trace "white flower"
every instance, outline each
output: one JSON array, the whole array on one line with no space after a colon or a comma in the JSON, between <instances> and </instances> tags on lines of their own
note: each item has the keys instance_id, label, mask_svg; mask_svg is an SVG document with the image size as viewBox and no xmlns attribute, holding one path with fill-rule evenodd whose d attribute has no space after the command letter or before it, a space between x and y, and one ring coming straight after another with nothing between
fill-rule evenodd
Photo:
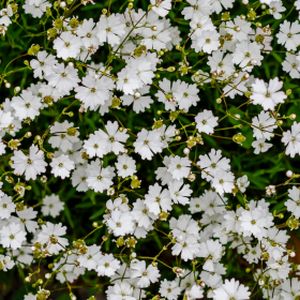
<instances>
[{"instance_id":1,"label":"white flower","mask_svg":"<svg viewBox=\"0 0 300 300\"><path fill-rule=\"evenodd\" d=\"M271 143L267 143L265 139L261 139L257 140L254 140L252 143L252 147L254 147L254 154L257 154L267 152L273 145Z\"/></svg>"},{"instance_id":2,"label":"white flower","mask_svg":"<svg viewBox=\"0 0 300 300\"><path fill-rule=\"evenodd\" d=\"M78 264L78 260L77 262L78 255L74 254L64 254L54 265L54 266L53 270L56 274L55 278L61 283L69 282L70 283L74 282L78 277L84 273L84 269L80 266Z\"/></svg>"},{"instance_id":3,"label":"white flower","mask_svg":"<svg viewBox=\"0 0 300 300\"><path fill-rule=\"evenodd\" d=\"M86 180L88 187L92 189L96 192L101 192L101 193L110 188L113 183L113 178L115 175L114 168L110 166L106 167L103 167L102 164L99 159L95 159L97 160L91 162L87 167L86 174L87 178Z\"/></svg>"},{"instance_id":4,"label":"white flower","mask_svg":"<svg viewBox=\"0 0 300 300\"><path fill-rule=\"evenodd\" d=\"M169 158L168 167L167 169L174 179L179 180L184 179L182 178L187 178L190 172L191 167L191 163L189 159L186 157L181 157L177 155L173 157L172 156Z\"/></svg>"},{"instance_id":5,"label":"white flower","mask_svg":"<svg viewBox=\"0 0 300 300\"><path fill-rule=\"evenodd\" d=\"M23 3L23 8L25 12L25 13L30 14L35 18L41 18L46 11L48 7L51 7L51 4L46 0L26 0L24 4Z\"/></svg>"},{"instance_id":6,"label":"white flower","mask_svg":"<svg viewBox=\"0 0 300 300\"><path fill-rule=\"evenodd\" d=\"M190 299L199 299L203 298L204 294L203 288L199 285L197 284L193 284L191 288L187 290L186 289L186 294L189 300Z\"/></svg>"},{"instance_id":7,"label":"white flower","mask_svg":"<svg viewBox=\"0 0 300 300\"><path fill-rule=\"evenodd\" d=\"M64 91L66 93L70 92L70 91L76 87L77 87L78 83L80 80L78 76L78 72L76 68L70 62L66 67L65 65L61 63L62 64L57 64L52 68L52 72L48 74L45 74L45 78L48 82L50 86L56 88L60 91Z\"/></svg>"},{"instance_id":8,"label":"white flower","mask_svg":"<svg viewBox=\"0 0 300 300\"><path fill-rule=\"evenodd\" d=\"M6 146L1 140L0 138L0 155L2 155L6 153Z\"/></svg>"},{"instance_id":9,"label":"white flower","mask_svg":"<svg viewBox=\"0 0 300 300\"><path fill-rule=\"evenodd\" d=\"M129 136L127 133L127 129L119 127L118 122L114 122L108 121L105 127L107 134L106 140L104 141L106 144L106 151L107 153L112 152L116 154L117 155L125 151L124 144L127 140Z\"/></svg>"},{"instance_id":10,"label":"white flower","mask_svg":"<svg viewBox=\"0 0 300 300\"><path fill-rule=\"evenodd\" d=\"M68 177L70 176L70 172L75 168L75 164L73 160L70 159L68 155L62 154L57 157L55 157L53 158L51 164L50 162L51 169L52 167L51 172L55 177L59 177L63 179Z\"/></svg>"},{"instance_id":11,"label":"white flower","mask_svg":"<svg viewBox=\"0 0 300 300\"><path fill-rule=\"evenodd\" d=\"M65 60L68 58L74 58L78 56L80 52L80 47L82 46L81 41L81 39L75 35L69 32L62 32L53 42L53 47L56 51L57 53L57 57L61 58Z\"/></svg>"},{"instance_id":12,"label":"white flower","mask_svg":"<svg viewBox=\"0 0 300 300\"><path fill-rule=\"evenodd\" d=\"M13 119L12 115L10 111L6 112L5 112L2 110L0 110L0 130L2 130L6 128L12 124L13 123Z\"/></svg>"},{"instance_id":13,"label":"white flower","mask_svg":"<svg viewBox=\"0 0 300 300\"><path fill-rule=\"evenodd\" d=\"M108 212L110 213L113 211L118 211L126 213L130 211L130 209L128 205L128 201L127 197L123 194L121 194L119 198L118 196L115 200L108 200L106 203L106 207ZM109 215L105 215L109 218L111 216Z\"/></svg>"},{"instance_id":14,"label":"white flower","mask_svg":"<svg viewBox=\"0 0 300 300\"><path fill-rule=\"evenodd\" d=\"M116 82L117 89L123 91L125 95L132 95L139 89L143 87L142 83L139 79L135 69L131 68L128 64L126 67L121 70L118 74L117 84Z\"/></svg>"},{"instance_id":15,"label":"white flower","mask_svg":"<svg viewBox=\"0 0 300 300\"><path fill-rule=\"evenodd\" d=\"M300 282L298 278L293 278L290 280L291 279L286 280L278 287L280 291L281 299L292 300L300 296Z\"/></svg>"},{"instance_id":16,"label":"white flower","mask_svg":"<svg viewBox=\"0 0 300 300\"><path fill-rule=\"evenodd\" d=\"M13 268L15 265L14 261L13 261L9 255L5 256L1 254L0 255L0 264L2 268L2 271L6 272L7 271Z\"/></svg>"},{"instance_id":17,"label":"white flower","mask_svg":"<svg viewBox=\"0 0 300 300\"><path fill-rule=\"evenodd\" d=\"M164 148L167 148L172 141L173 141L175 136L176 136L176 127L175 125L171 125L167 127L166 125L162 125L161 127L156 130L160 133L161 137L161 139L164 145Z\"/></svg>"},{"instance_id":18,"label":"white flower","mask_svg":"<svg viewBox=\"0 0 300 300\"><path fill-rule=\"evenodd\" d=\"M80 192L84 192L88 190L88 186L86 181L87 177L86 176L86 165L78 165L74 171L73 171L71 179L72 181L72 185L77 188L75 189Z\"/></svg>"},{"instance_id":19,"label":"white flower","mask_svg":"<svg viewBox=\"0 0 300 300\"><path fill-rule=\"evenodd\" d=\"M253 104L257 104L262 106L264 110L274 110L277 104L282 103L284 103L284 101L287 97L285 93L281 91L280 91L283 85L283 84L276 76L275 78L270 80L268 84L266 84L263 80L257 79L255 81L252 85L252 88L253 92L251 96L252 101L253 99Z\"/></svg>"},{"instance_id":20,"label":"white flower","mask_svg":"<svg viewBox=\"0 0 300 300\"><path fill-rule=\"evenodd\" d=\"M45 82L46 83L40 83L38 92L40 97L46 102L45 100L48 99L50 100L49 104L56 102L68 94L69 91L65 89L57 89L57 88L52 86ZM53 66L51 66L51 71L48 71L50 72L46 74L53 74L53 69L52 71ZM47 76L49 75L45 75L45 77Z\"/></svg>"},{"instance_id":21,"label":"white flower","mask_svg":"<svg viewBox=\"0 0 300 300\"><path fill-rule=\"evenodd\" d=\"M287 231L277 229L277 228L272 227L270 228L269 228L265 238L262 241L263 249L269 254L269 258L277 260L279 260L284 257L284 256L286 252L286 244L289 239L289 237L286 232Z\"/></svg>"},{"instance_id":22,"label":"white flower","mask_svg":"<svg viewBox=\"0 0 300 300\"><path fill-rule=\"evenodd\" d=\"M200 35L202 31L211 31L215 29L215 27L212 22L211 18L209 16L199 15L195 15L193 19L191 20L190 25L191 29L193 29L195 35Z\"/></svg>"},{"instance_id":23,"label":"white flower","mask_svg":"<svg viewBox=\"0 0 300 300\"><path fill-rule=\"evenodd\" d=\"M177 104L173 94L173 83L169 80L165 78L159 82L159 89L155 95L157 97L160 102L164 103L166 109L169 110L174 111L176 108Z\"/></svg>"},{"instance_id":24,"label":"white flower","mask_svg":"<svg viewBox=\"0 0 300 300\"><path fill-rule=\"evenodd\" d=\"M143 159L151 160L154 154L162 152L163 146L159 132L156 130L149 131L143 128L137 135L137 138L133 145L135 148L135 152L139 154L142 158Z\"/></svg>"},{"instance_id":25,"label":"white flower","mask_svg":"<svg viewBox=\"0 0 300 300\"><path fill-rule=\"evenodd\" d=\"M156 184L149 186L149 190L147 194L145 196L145 204L147 208L148 208L150 212L157 216L161 211L165 211L166 212L171 210L172 208L172 202L169 191L167 189L163 189L158 183L154 183Z\"/></svg>"},{"instance_id":26,"label":"white flower","mask_svg":"<svg viewBox=\"0 0 300 300\"><path fill-rule=\"evenodd\" d=\"M20 223L21 226L23 230L27 229L27 231L34 233L36 230L38 226L37 222L33 219L35 219L37 215L37 211L34 211L32 207L28 207L24 206L22 210L16 210L16 213L19 219Z\"/></svg>"},{"instance_id":27,"label":"white flower","mask_svg":"<svg viewBox=\"0 0 300 300\"><path fill-rule=\"evenodd\" d=\"M215 117L212 112L212 111L204 109L203 112L198 113L195 118L196 126L196 127L200 134L201 133L203 132L207 134L211 134L214 132L214 128L218 125L218 117Z\"/></svg>"},{"instance_id":28,"label":"white flower","mask_svg":"<svg viewBox=\"0 0 300 300\"><path fill-rule=\"evenodd\" d=\"M286 20L284 20L284 22L280 24L280 30L277 34L276 36L278 40L278 43L285 46L285 47L288 51L292 50L296 50L300 43L300 25L298 21L292 22L292 23Z\"/></svg>"},{"instance_id":29,"label":"white flower","mask_svg":"<svg viewBox=\"0 0 300 300\"><path fill-rule=\"evenodd\" d=\"M57 217L63 209L63 202L59 199L58 195L52 194L44 197L43 202L43 204L41 210L44 216L45 216L49 215L53 217Z\"/></svg>"},{"instance_id":30,"label":"white flower","mask_svg":"<svg viewBox=\"0 0 300 300\"><path fill-rule=\"evenodd\" d=\"M149 2L153 5L152 10L160 16L163 17L165 17L171 9L172 4L171 1L172 0L152 0Z\"/></svg>"},{"instance_id":31,"label":"white flower","mask_svg":"<svg viewBox=\"0 0 300 300\"><path fill-rule=\"evenodd\" d=\"M271 14L275 17L274 18L278 20L282 18L282 16L281 12L283 12L287 10L281 1L273 0L272 0L269 5Z\"/></svg>"},{"instance_id":32,"label":"white flower","mask_svg":"<svg viewBox=\"0 0 300 300\"><path fill-rule=\"evenodd\" d=\"M172 91L173 89L173 94L174 98L178 104L179 109L181 109L187 111L189 110L191 106L196 106L200 99L198 95L199 91L196 85L194 84L188 84L185 82L178 80L174 82L173 81Z\"/></svg>"},{"instance_id":33,"label":"white flower","mask_svg":"<svg viewBox=\"0 0 300 300\"><path fill-rule=\"evenodd\" d=\"M14 14L14 12L12 8L12 5L8 3L5 8L5 5L0 11L0 19L1 31L1 35L4 36L8 28L8 27L12 22L11 18Z\"/></svg>"},{"instance_id":34,"label":"white flower","mask_svg":"<svg viewBox=\"0 0 300 300\"><path fill-rule=\"evenodd\" d=\"M208 215L211 216L216 215L214 214L222 213L224 208L225 203L224 202L224 198L220 197L216 192L210 190L206 190L201 196L196 198L192 198L190 204L190 209L191 213L203 212Z\"/></svg>"},{"instance_id":35,"label":"white flower","mask_svg":"<svg viewBox=\"0 0 300 300\"><path fill-rule=\"evenodd\" d=\"M16 96L12 98L11 105L14 110L17 117L20 121L22 121L27 118L31 119L32 120L37 116L39 115L39 110L41 109L42 105L40 98L33 94L32 91L28 90L23 90L20 96Z\"/></svg>"},{"instance_id":36,"label":"white flower","mask_svg":"<svg viewBox=\"0 0 300 300\"><path fill-rule=\"evenodd\" d=\"M272 115L268 112L262 111L260 114L252 119L252 125L254 136L257 139L269 140L274 136L273 132L277 127L276 121Z\"/></svg>"},{"instance_id":37,"label":"white flower","mask_svg":"<svg viewBox=\"0 0 300 300\"><path fill-rule=\"evenodd\" d=\"M144 288L149 287L150 284L153 283L157 282L160 276L160 274L158 268L151 265L151 263L147 268L146 266L146 262L144 261L133 260L130 265L130 274L132 279L136 280L136 286L140 288Z\"/></svg>"},{"instance_id":38,"label":"white flower","mask_svg":"<svg viewBox=\"0 0 300 300\"><path fill-rule=\"evenodd\" d=\"M131 214L127 212L124 213L117 210L116 210L112 212L110 217L107 221L107 225L111 231L112 231L115 236L124 236L124 235L133 233L134 227L133 219Z\"/></svg>"},{"instance_id":39,"label":"white flower","mask_svg":"<svg viewBox=\"0 0 300 300\"><path fill-rule=\"evenodd\" d=\"M6 248L17 249L21 247L23 242L25 242L26 238L26 233L22 228L20 224L16 223L11 223L7 225L2 227L0 231L0 243Z\"/></svg>"},{"instance_id":40,"label":"white flower","mask_svg":"<svg viewBox=\"0 0 300 300\"><path fill-rule=\"evenodd\" d=\"M24 300L36 300L36 295L32 294L34 293L29 293L25 295L24 296Z\"/></svg>"},{"instance_id":41,"label":"white flower","mask_svg":"<svg viewBox=\"0 0 300 300\"><path fill-rule=\"evenodd\" d=\"M110 277L113 276L120 267L120 262L116 259L114 258L112 254L104 254L106 255L102 255L96 263L97 263L96 271L99 277L100 276L106 276Z\"/></svg>"},{"instance_id":42,"label":"white flower","mask_svg":"<svg viewBox=\"0 0 300 300\"><path fill-rule=\"evenodd\" d=\"M98 48L99 46L99 42L96 36L95 22L94 22L92 18L88 19L83 19L82 23L77 26L76 33L78 37L80 37L82 43L85 48L89 53L94 54Z\"/></svg>"},{"instance_id":43,"label":"white flower","mask_svg":"<svg viewBox=\"0 0 300 300\"><path fill-rule=\"evenodd\" d=\"M258 27L256 28L255 29L255 34L251 34L250 39L253 41L255 41L262 46L262 51L267 52L271 52L273 49L272 45L271 45L273 38L271 30L265 30L264 26L263 28Z\"/></svg>"},{"instance_id":44,"label":"white flower","mask_svg":"<svg viewBox=\"0 0 300 300\"><path fill-rule=\"evenodd\" d=\"M222 8L227 9L232 8L234 3L234 0L213 0L211 4L213 9L216 13L219 13L224 9Z\"/></svg>"},{"instance_id":45,"label":"white flower","mask_svg":"<svg viewBox=\"0 0 300 300\"><path fill-rule=\"evenodd\" d=\"M213 300L229 300L233 299L238 300L245 300L250 299L250 295L249 288L244 286L244 285L239 283L239 282L232 278L231 280L225 279L225 283L223 284L218 288L213 291Z\"/></svg>"},{"instance_id":46,"label":"white flower","mask_svg":"<svg viewBox=\"0 0 300 300\"><path fill-rule=\"evenodd\" d=\"M241 227L240 229L244 236L250 236L252 233L256 238L261 239L265 236L267 231L265 230L267 229L273 225L273 219L272 215L269 211L268 208L261 207L258 203L258 207L250 208L250 210L243 210L240 215L239 218L240 223Z\"/></svg>"},{"instance_id":47,"label":"white flower","mask_svg":"<svg viewBox=\"0 0 300 300\"><path fill-rule=\"evenodd\" d=\"M134 159L129 156L125 154L118 156L118 159L115 165L116 167L118 176L125 178L129 176L131 176L136 173L136 163Z\"/></svg>"},{"instance_id":48,"label":"white flower","mask_svg":"<svg viewBox=\"0 0 300 300\"><path fill-rule=\"evenodd\" d=\"M120 128L117 122L108 121L105 127L106 132L100 129L95 132L89 136L89 138L85 141L83 146L86 150L90 157L96 156L102 158L106 154L113 151L116 155L120 153L125 152L124 144L127 140L129 136L124 128Z\"/></svg>"},{"instance_id":49,"label":"white flower","mask_svg":"<svg viewBox=\"0 0 300 300\"><path fill-rule=\"evenodd\" d=\"M223 249L221 244L217 240L215 241L211 239L201 243L199 249L199 257L203 257L205 258L205 262L203 266L203 270L214 272L214 264L215 262L219 262L222 257L222 255Z\"/></svg>"},{"instance_id":50,"label":"white flower","mask_svg":"<svg viewBox=\"0 0 300 300\"><path fill-rule=\"evenodd\" d=\"M210 149L212 150L207 154L201 155L199 156L199 160L197 164L203 169L205 169L201 173L201 177L209 181L213 180L215 176L220 177L220 172L228 172L230 169L230 162L228 158L222 157L222 153L221 150Z\"/></svg>"},{"instance_id":51,"label":"white flower","mask_svg":"<svg viewBox=\"0 0 300 300\"><path fill-rule=\"evenodd\" d=\"M5 194L0 196L0 219L9 219L11 215L15 210L15 205L13 202L11 197Z\"/></svg>"},{"instance_id":52,"label":"white flower","mask_svg":"<svg viewBox=\"0 0 300 300\"><path fill-rule=\"evenodd\" d=\"M99 260L102 256L100 249L100 247L95 244L94 244L90 246L86 246L85 251L86 252L78 257L78 261L82 267L86 268L88 270L96 270L98 263Z\"/></svg>"},{"instance_id":53,"label":"white flower","mask_svg":"<svg viewBox=\"0 0 300 300\"><path fill-rule=\"evenodd\" d=\"M134 202L133 206L132 213L134 221L136 222L139 227L144 227L142 228L148 231L152 229L152 226L153 220L157 218L157 216L152 213L151 213L146 204L146 200L144 201L140 199L138 199Z\"/></svg>"},{"instance_id":54,"label":"white flower","mask_svg":"<svg viewBox=\"0 0 300 300\"><path fill-rule=\"evenodd\" d=\"M80 141L78 137L79 133L76 128L72 127L75 125L71 122L68 122L66 119L63 123L55 122L53 126L50 127L50 130L51 136L48 141L53 148L58 148L62 151L65 152L72 149L74 144Z\"/></svg>"},{"instance_id":55,"label":"white flower","mask_svg":"<svg viewBox=\"0 0 300 300\"><path fill-rule=\"evenodd\" d=\"M100 77L94 72L90 71L82 80L82 85L75 88L76 96L82 103L84 108L87 109L95 110L99 108L99 106L104 105L109 99L111 95L111 91L113 90L114 86L114 82L109 77L102 75Z\"/></svg>"},{"instance_id":56,"label":"white flower","mask_svg":"<svg viewBox=\"0 0 300 300\"><path fill-rule=\"evenodd\" d=\"M237 184L237 186L241 193L245 193L246 189L249 185L250 183L248 179L247 175L243 175L242 177L237 178L236 182Z\"/></svg>"},{"instance_id":57,"label":"white flower","mask_svg":"<svg viewBox=\"0 0 300 300\"><path fill-rule=\"evenodd\" d=\"M45 51L39 51L37 54L37 55L36 59L32 59L30 62L30 65L33 70L33 74L35 78L43 79L43 77L45 74L49 74L52 72L52 68L57 62L54 55L50 54L49 54Z\"/></svg>"},{"instance_id":58,"label":"white flower","mask_svg":"<svg viewBox=\"0 0 300 300\"><path fill-rule=\"evenodd\" d=\"M196 237L190 235L184 236L186 237L176 239L176 242L172 248L172 255L175 256L181 255L182 260L186 261L191 260L198 256L199 248L200 246L198 242Z\"/></svg>"},{"instance_id":59,"label":"white flower","mask_svg":"<svg viewBox=\"0 0 300 300\"><path fill-rule=\"evenodd\" d=\"M288 260L289 260L289 256L285 255L279 259L275 259L271 257L269 259L266 264L266 275L271 277L274 280L283 280L287 279L291 271L291 265Z\"/></svg>"},{"instance_id":60,"label":"white flower","mask_svg":"<svg viewBox=\"0 0 300 300\"><path fill-rule=\"evenodd\" d=\"M156 66L159 60L156 54L152 53L148 54L135 58L129 58L125 67L118 73L117 86L118 89L123 91L125 95L135 95L139 90L143 90L147 85L152 83L153 77L155 76L154 71L156 70Z\"/></svg>"},{"instance_id":61,"label":"white flower","mask_svg":"<svg viewBox=\"0 0 300 300\"><path fill-rule=\"evenodd\" d=\"M47 250L49 254L56 254L60 252L62 250L68 245L68 239L61 237L66 234L66 230L67 228L60 223L56 224L54 224L50 222L46 222L46 224L43 224L40 232L38 233L37 238L37 242L41 243L42 245L46 244L46 250Z\"/></svg>"},{"instance_id":62,"label":"white flower","mask_svg":"<svg viewBox=\"0 0 300 300\"><path fill-rule=\"evenodd\" d=\"M97 156L97 157L102 158L106 152L106 143L103 141L107 140L107 136L105 132L101 130L98 130L92 134L90 134L88 139L84 141L84 143L83 147L86 151L90 158Z\"/></svg>"},{"instance_id":63,"label":"white flower","mask_svg":"<svg viewBox=\"0 0 300 300\"><path fill-rule=\"evenodd\" d=\"M162 282L161 280L159 292L161 296L169 300L177 300L182 291L182 289L179 285L179 281L177 280L169 281L166 279L165 278Z\"/></svg>"},{"instance_id":64,"label":"white flower","mask_svg":"<svg viewBox=\"0 0 300 300\"><path fill-rule=\"evenodd\" d=\"M290 77L294 79L299 79L300 77L300 62L296 55L289 53L287 53L285 59L282 64L282 69L289 74Z\"/></svg>"},{"instance_id":65,"label":"white flower","mask_svg":"<svg viewBox=\"0 0 300 300\"><path fill-rule=\"evenodd\" d=\"M190 0L188 1L189 5L185 7L182 11L183 16L184 14L184 19L189 20L189 19L193 19L198 16L209 16L212 12L212 10L211 1L205 2L197 0Z\"/></svg>"},{"instance_id":66,"label":"white flower","mask_svg":"<svg viewBox=\"0 0 300 300\"><path fill-rule=\"evenodd\" d=\"M297 123L295 121L291 127L291 130L289 130L285 132L283 132L283 136L281 140L284 144L286 147L285 153L293 158L294 158L296 154L300 155L300 123Z\"/></svg>"},{"instance_id":67,"label":"white flower","mask_svg":"<svg viewBox=\"0 0 300 300\"><path fill-rule=\"evenodd\" d=\"M46 168L47 164L44 159L44 154L37 146L33 145L29 148L29 153L30 154L26 155L20 150L14 151L14 154L12 158L14 173L17 175L23 175L25 172L25 179L28 180L33 179L34 181L37 177L37 176L46 171Z\"/></svg>"},{"instance_id":68,"label":"white flower","mask_svg":"<svg viewBox=\"0 0 300 300\"><path fill-rule=\"evenodd\" d=\"M158 51L164 48L167 48L167 43L169 43L172 41L170 29L169 31L166 27L166 23L164 22L160 22L158 18L155 25L155 28L154 26L148 27L142 29L142 34L143 38L142 43L143 44L149 49L154 49Z\"/></svg>"},{"instance_id":69,"label":"white flower","mask_svg":"<svg viewBox=\"0 0 300 300\"><path fill-rule=\"evenodd\" d=\"M288 195L289 199L285 202L285 206L286 206L288 211L292 213L295 217L299 219L300 217L300 189L295 186L292 187L292 188L288 190Z\"/></svg>"},{"instance_id":70,"label":"white flower","mask_svg":"<svg viewBox=\"0 0 300 300\"><path fill-rule=\"evenodd\" d=\"M107 290L106 289L107 300L136 300L136 296L135 298L133 294L134 292L133 287L126 281L122 280L124 281L117 281L113 286L109 286Z\"/></svg>"},{"instance_id":71,"label":"white flower","mask_svg":"<svg viewBox=\"0 0 300 300\"><path fill-rule=\"evenodd\" d=\"M102 14L96 26L96 35L101 45L105 42L106 42L112 46L120 44L121 38L125 33L125 25L119 14L112 14L108 16Z\"/></svg>"},{"instance_id":72,"label":"white flower","mask_svg":"<svg viewBox=\"0 0 300 300\"><path fill-rule=\"evenodd\" d=\"M253 30L251 27L251 23L240 16L236 16L233 20L228 21L224 27L225 27L226 32L230 34L235 41L240 41L238 42L244 41L248 41L250 36L252 32L253 34Z\"/></svg>"},{"instance_id":73,"label":"white flower","mask_svg":"<svg viewBox=\"0 0 300 300\"><path fill-rule=\"evenodd\" d=\"M242 256L250 263L258 263L260 259L262 254L262 250L261 249L260 244L255 245L257 246L247 245L246 249L248 249L244 252L247 252Z\"/></svg>"},{"instance_id":74,"label":"white flower","mask_svg":"<svg viewBox=\"0 0 300 300\"><path fill-rule=\"evenodd\" d=\"M184 261L190 260L199 255L200 246L198 242L199 227L196 221L192 219L189 215L180 215L178 219L175 219L173 216L170 220L170 226L173 235L176 239L176 243L172 248L172 255L180 255Z\"/></svg>"},{"instance_id":75,"label":"white flower","mask_svg":"<svg viewBox=\"0 0 300 300\"><path fill-rule=\"evenodd\" d=\"M135 91L136 92L132 95L124 95L119 98L122 100L122 105L128 106L132 104L133 106L133 110L137 113L144 112L153 102L153 100L150 95L145 95L149 93L149 87L145 87Z\"/></svg>"},{"instance_id":76,"label":"white flower","mask_svg":"<svg viewBox=\"0 0 300 300\"><path fill-rule=\"evenodd\" d=\"M160 180L163 185L168 184L174 180L171 174L167 171L167 167L159 167L155 172L157 181L158 180ZM166 162L169 157L165 156L164 159L164 163L168 164Z\"/></svg>"},{"instance_id":77,"label":"white flower","mask_svg":"<svg viewBox=\"0 0 300 300\"><path fill-rule=\"evenodd\" d=\"M190 197L192 193L192 191L189 186L188 184L184 184L183 180L177 180L173 181L168 184L168 188L170 193L171 198L174 203L178 203L184 205L188 204L190 200Z\"/></svg>"},{"instance_id":78,"label":"white flower","mask_svg":"<svg viewBox=\"0 0 300 300\"><path fill-rule=\"evenodd\" d=\"M201 34L192 36L192 48L194 48L196 52L198 52L202 51L209 54L213 51L218 49L220 45L219 38L220 37L219 33L215 30L208 30L206 31L202 31Z\"/></svg>"},{"instance_id":79,"label":"white flower","mask_svg":"<svg viewBox=\"0 0 300 300\"><path fill-rule=\"evenodd\" d=\"M261 54L261 46L259 45L255 42L249 43L248 41L244 41L242 42L237 44L236 47L234 54L233 52L233 57L232 61L244 70L248 70L251 71L254 65L260 65L263 58Z\"/></svg>"},{"instance_id":80,"label":"white flower","mask_svg":"<svg viewBox=\"0 0 300 300\"><path fill-rule=\"evenodd\" d=\"M224 51L219 50L215 50L208 58L208 64L210 68L210 72L216 76L218 76L218 78L225 79L230 76L236 71L234 66L233 61L232 55L228 53L224 55Z\"/></svg>"}]
</instances>

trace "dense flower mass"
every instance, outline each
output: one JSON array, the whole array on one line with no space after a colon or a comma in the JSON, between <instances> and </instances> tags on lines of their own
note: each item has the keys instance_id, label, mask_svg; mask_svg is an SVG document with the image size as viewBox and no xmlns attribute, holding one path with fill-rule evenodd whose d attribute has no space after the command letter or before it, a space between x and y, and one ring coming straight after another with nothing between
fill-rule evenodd
<instances>
[{"instance_id":1,"label":"dense flower mass","mask_svg":"<svg viewBox=\"0 0 300 300\"><path fill-rule=\"evenodd\" d=\"M272 299L277 300L300 299L299 231L300 223L300 19L300 1L276 0L128 0L122 1L62 0L9 0L0 2L0 292L2 299L96 299L121 300L158 299L204 299L223 300Z\"/></svg>"}]
</instances>

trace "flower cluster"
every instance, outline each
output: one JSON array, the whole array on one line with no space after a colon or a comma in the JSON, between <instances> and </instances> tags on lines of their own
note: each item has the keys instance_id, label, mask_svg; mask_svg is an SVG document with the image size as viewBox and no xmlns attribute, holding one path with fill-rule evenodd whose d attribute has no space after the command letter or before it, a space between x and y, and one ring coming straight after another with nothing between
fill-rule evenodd
<instances>
[{"instance_id":1,"label":"flower cluster","mask_svg":"<svg viewBox=\"0 0 300 300\"><path fill-rule=\"evenodd\" d=\"M1 8L0 11L0 36L4 36L9 26L12 22L12 19L14 14L17 10L17 6L18 7L14 2L13 6L12 4L6 4L8 5L4 8Z\"/></svg>"},{"instance_id":2,"label":"flower cluster","mask_svg":"<svg viewBox=\"0 0 300 300\"><path fill-rule=\"evenodd\" d=\"M3 91L0 113L0 271L9 274L22 274L25 288L21 291L25 300L57 299L62 295L68 295L70 299L96 299L100 292L109 300L162 299L211 299L215 300L250 299L295 299L300 297L300 269L297 245L300 222L300 116L298 80L300 76L300 1L270 0L221 0L79 1L61 1L25 0L18 4L11 0L0 11L0 34L4 36L1 42L12 51L0 60L0 87ZM15 47L14 41L24 36L24 41Z\"/></svg>"}]
</instances>

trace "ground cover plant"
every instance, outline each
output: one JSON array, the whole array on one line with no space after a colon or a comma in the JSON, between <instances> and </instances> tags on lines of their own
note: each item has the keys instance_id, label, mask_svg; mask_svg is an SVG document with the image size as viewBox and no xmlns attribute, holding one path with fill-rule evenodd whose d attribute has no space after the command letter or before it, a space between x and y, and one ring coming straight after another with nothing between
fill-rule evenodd
<instances>
[{"instance_id":1,"label":"ground cover plant","mask_svg":"<svg viewBox=\"0 0 300 300\"><path fill-rule=\"evenodd\" d=\"M300 243L299 239L300 213L300 52L300 1L282 0L123 0L72 0L60 1L40 0L10 1L0 0L0 299L107 299L112 300L157 299L210 299L219 300L272 299L279 300L300 299Z\"/></svg>"}]
</instances>

